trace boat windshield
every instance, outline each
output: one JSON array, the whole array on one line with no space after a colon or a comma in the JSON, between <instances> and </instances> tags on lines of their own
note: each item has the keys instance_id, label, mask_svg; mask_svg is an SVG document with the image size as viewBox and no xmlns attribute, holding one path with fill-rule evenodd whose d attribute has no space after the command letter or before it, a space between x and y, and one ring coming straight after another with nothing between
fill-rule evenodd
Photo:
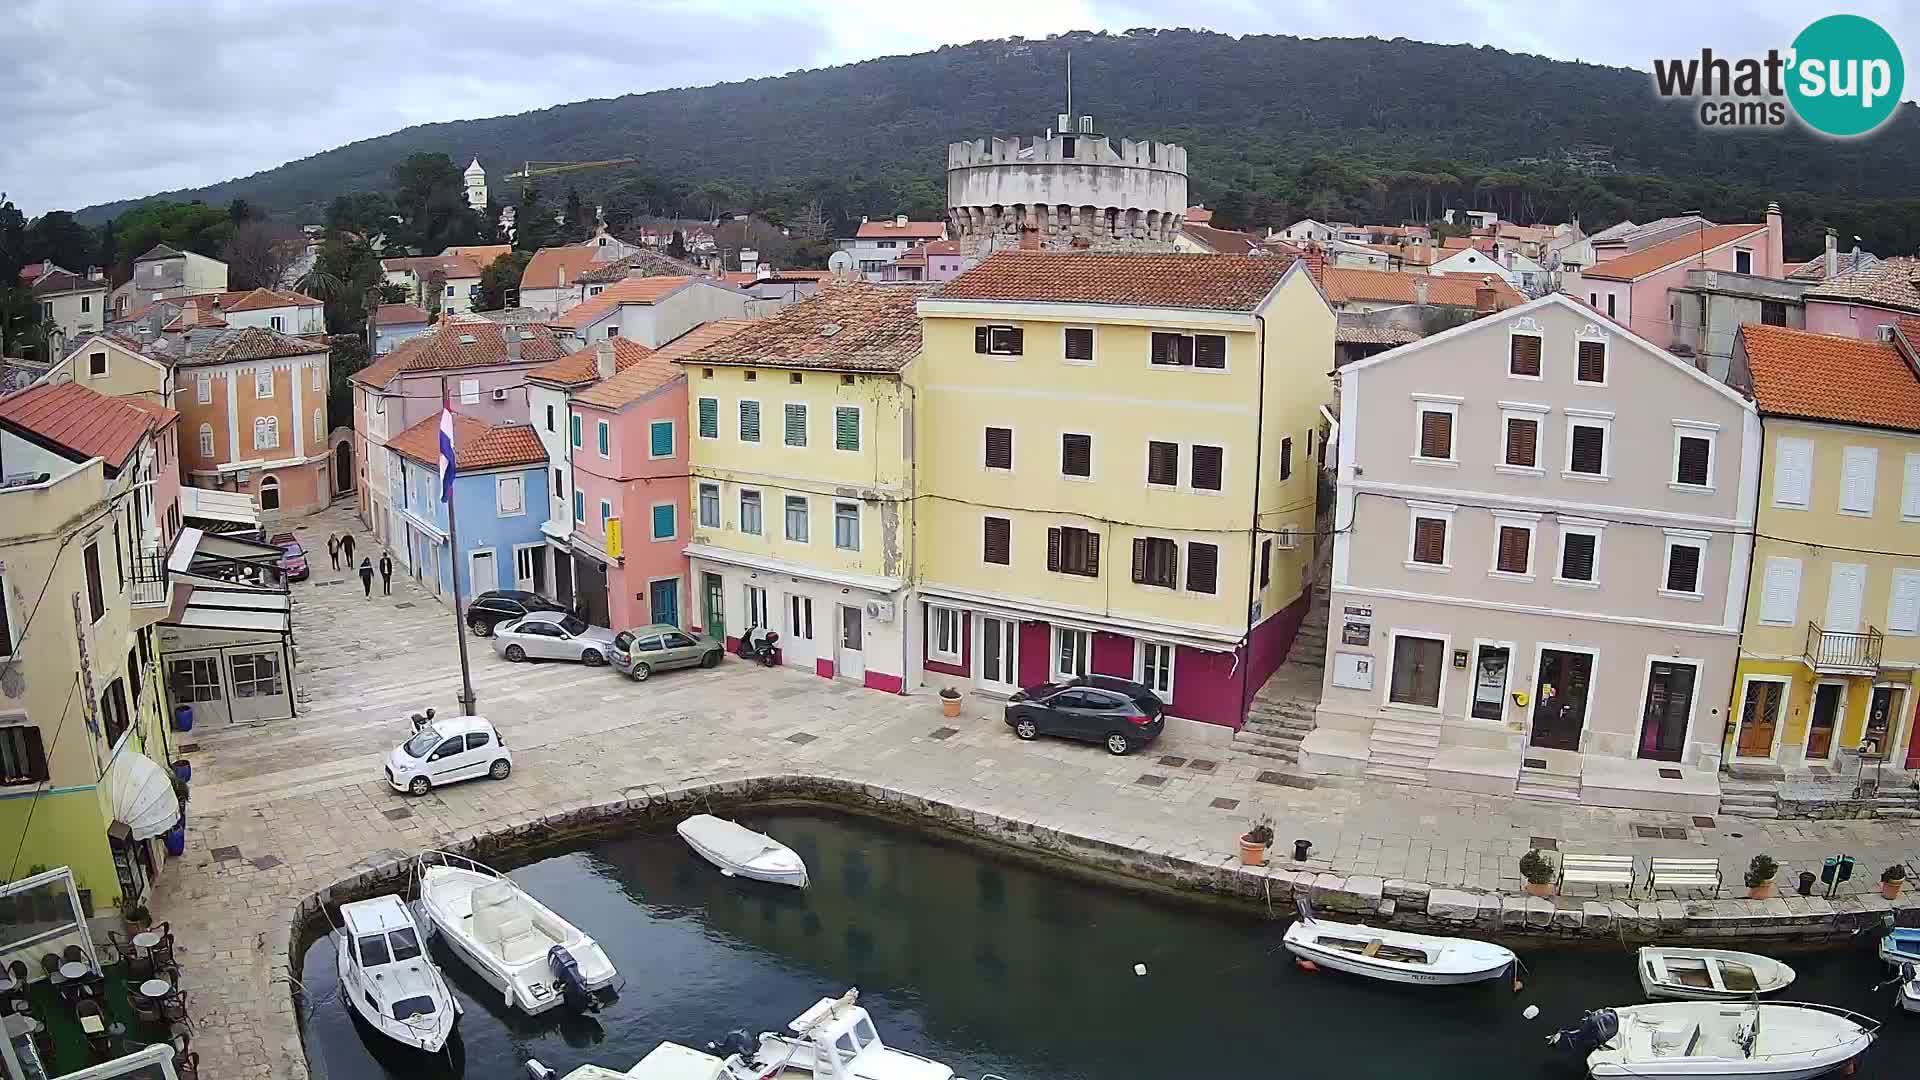
<instances>
[{"instance_id":1,"label":"boat windshield","mask_svg":"<svg viewBox=\"0 0 1920 1080\"><path fill-rule=\"evenodd\" d=\"M431 1016L437 1011L432 997L425 995L402 998L392 1005L393 1019L405 1021L418 1017Z\"/></svg>"},{"instance_id":2,"label":"boat windshield","mask_svg":"<svg viewBox=\"0 0 1920 1080\"><path fill-rule=\"evenodd\" d=\"M405 927L390 932L389 937L393 961L403 961L417 958L422 954L415 929Z\"/></svg>"},{"instance_id":3,"label":"boat windshield","mask_svg":"<svg viewBox=\"0 0 1920 1080\"><path fill-rule=\"evenodd\" d=\"M391 957L384 934L375 933L361 936L358 940L361 967L376 967L390 963Z\"/></svg>"},{"instance_id":4,"label":"boat windshield","mask_svg":"<svg viewBox=\"0 0 1920 1080\"><path fill-rule=\"evenodd\" d=\"M403 746L404 751L411 757L417 759L424 758L440 741L441 736L431 725L423 728Z\"/></svg>"}]
</instances>

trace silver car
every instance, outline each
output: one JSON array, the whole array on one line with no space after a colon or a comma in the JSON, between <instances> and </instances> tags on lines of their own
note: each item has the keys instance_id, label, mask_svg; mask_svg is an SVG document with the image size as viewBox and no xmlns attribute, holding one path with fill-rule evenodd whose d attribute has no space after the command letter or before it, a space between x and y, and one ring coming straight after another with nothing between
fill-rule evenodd
<instances>
[{"instance_id":1,"label":"silver car","mask_svg":"<svg viewBox=\"0 0 1920 1080\"><path fill-rule=\"evenodd\" d=\"M516 662L532 659L549 659L578 661L590 666L604 666L607 662L616 635L609 629L590 625L572 614L559 612L536 612L497 627L492 642L494 651L509 661Z\"/></svg>"}]
</instances>

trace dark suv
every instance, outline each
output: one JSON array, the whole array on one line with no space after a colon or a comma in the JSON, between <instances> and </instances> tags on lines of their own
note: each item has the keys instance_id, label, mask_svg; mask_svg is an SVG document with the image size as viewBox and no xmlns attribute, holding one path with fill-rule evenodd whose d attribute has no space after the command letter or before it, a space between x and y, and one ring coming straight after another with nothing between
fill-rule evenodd
<instances>
[{"instance_id":1,"label":"dark suv","mask_svg":"<svg viewBox=\"0 0 1920 1080\"><path fill-rule=\"evenodd\" d=\"M498 624L519 618L536 611L567 612L565 606L532 592L516 590L491 590L478 595L469 603L466 618L467 626L476 637L490 637Z\"/></svg>"},{"instance_id":2,"label":"dark suv","mask_svg":"<svg viewBox=\"0 0 1920 1080\"><path fill-rule=\"evenodd\" d=\"M1061 683L1046 683L1014 693L1007 702L1005 718L1020 739L1029 740L1044 734L1100 743L1113 755L1123 755L1154 740L1164 728L1164 706L1153 690L1134 681L1092 674Z\"/></svg>"}]
</instances>

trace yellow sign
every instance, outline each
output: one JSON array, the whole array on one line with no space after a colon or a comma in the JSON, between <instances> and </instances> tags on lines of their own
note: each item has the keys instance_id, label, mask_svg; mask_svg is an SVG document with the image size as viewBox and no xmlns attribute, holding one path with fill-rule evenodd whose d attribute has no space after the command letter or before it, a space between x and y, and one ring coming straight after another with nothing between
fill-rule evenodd
<instances>
[{"instance_id":1,"label":"yellow sign","mask_svg":"<svg viewBox=\"0 0 1920 1080\"><path fill-rule=\"evenodd\" d=\"M607 553L610 557L618 559L622 557L622 543L623 539L621 518L613 517L606 520L605 525Z\"/></svg>"}]
</instances>

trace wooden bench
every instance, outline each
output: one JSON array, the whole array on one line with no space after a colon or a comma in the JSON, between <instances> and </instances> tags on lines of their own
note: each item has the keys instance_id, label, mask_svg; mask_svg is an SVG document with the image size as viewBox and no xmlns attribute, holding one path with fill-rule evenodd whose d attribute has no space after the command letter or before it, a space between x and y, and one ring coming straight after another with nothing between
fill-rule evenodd
<instances>
[{"instance_id":1,"label":"wooden bench","mask_svg":"<svg viewBox=\"0 0 1920 1080\"><path fill-rule=\"evenodd\" d=\"M1635 879L1634 856L1629 856L1565 852L1560 855L1560 885L1583 884L1618 886L1632 890Z\"/></svg>"},{"instance_id":2,"label":"wooden bench","mask_svg":"<svg viewBox=\"0 0 1920 1080\"><path fill-rule=\"evenodd\" d=\"M1698 858L1654 857L1650 861L1647 885L1650 892L1657 888L1682 889L1708 889L1717 894L1722 882L1720 867L1716 858Z\"/></svg>"}]
</instances>

